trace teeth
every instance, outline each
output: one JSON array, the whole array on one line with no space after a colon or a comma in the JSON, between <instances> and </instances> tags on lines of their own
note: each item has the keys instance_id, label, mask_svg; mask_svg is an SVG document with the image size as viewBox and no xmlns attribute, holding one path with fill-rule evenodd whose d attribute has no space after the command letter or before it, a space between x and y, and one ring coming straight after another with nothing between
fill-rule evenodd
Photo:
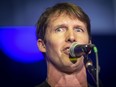
<instances>
[{"instance_id":1,"label":"teeth","mask_svg":"<svg viewBox=\"0 0 116 87\"><path fill-rule=\"evenodd\" d=\"M69 48L68 48L64 50L64 54L65 53L69 55Z\"/></svg>"},{"instance_id":2,"label":"teeth","mask_svg":"<svg viewBox=\"0 0 116 87\"><path fill-rule=\"evenodd\" d=\"M67 50L69 53L69 48Z\"/></svg>"}]
</instances>

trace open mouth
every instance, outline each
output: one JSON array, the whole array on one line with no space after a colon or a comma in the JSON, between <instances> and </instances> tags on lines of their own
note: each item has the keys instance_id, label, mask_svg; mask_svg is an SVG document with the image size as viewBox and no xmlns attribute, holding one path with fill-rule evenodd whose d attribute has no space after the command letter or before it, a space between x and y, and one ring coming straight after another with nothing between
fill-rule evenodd
<instances>
[{"instance_id":1,"label":"open mouth","mask_svg":"<svg viewBox=\"0 0 116 87\"><path fill-rule=\"evenodd\" d=\"M69 58L72 63L76 63L77 62L77 58L75 57L71 57L70 53L69 49L70 51L70 47L66 47L64 50L64 53L69 56Z\"/></svg>"},{"instance_id":2,"label":"open mouth","mask_svg":"<svg viewBox=\"0 0 116 87\"><path fill-rule=\"evenodd\" d=\"M67 56L68 55L70 54L69 49L69 47L65 47L67 48L64 48L64 52Z\"/></svg>"}]
</instances>

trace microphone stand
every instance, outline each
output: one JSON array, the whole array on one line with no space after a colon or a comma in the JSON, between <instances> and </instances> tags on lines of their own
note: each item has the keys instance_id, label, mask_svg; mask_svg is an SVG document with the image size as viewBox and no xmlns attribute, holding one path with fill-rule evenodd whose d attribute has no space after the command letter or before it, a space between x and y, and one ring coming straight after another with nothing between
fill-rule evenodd
<instances>
[{"instance_id":1,"label":"microphone stand","mask_svg":"<svg viewBox=\"0 0 116 87\"><path fill-rule=\"evenodd\" d=\"M96 71L95 67L94 67L91 59L87 57L89 56L88 55L84 55L84 62L85 66L92 77L95 83L96 83Z\"/></svg>"},{"instance_id":2,"label":"microphone stand","mask_svg":"<svg viewBox=\"0 0 116 87\"><path fill-rule=\"evenodd\" d=\"M103 87L102 81L99 79L99 67L96 67L96 69L93 65L92 61L88 56L88 54L84 55L84 63L86 68L90 74L92 78L96 85L96 87Z\"/></svg>"}]
</instances>

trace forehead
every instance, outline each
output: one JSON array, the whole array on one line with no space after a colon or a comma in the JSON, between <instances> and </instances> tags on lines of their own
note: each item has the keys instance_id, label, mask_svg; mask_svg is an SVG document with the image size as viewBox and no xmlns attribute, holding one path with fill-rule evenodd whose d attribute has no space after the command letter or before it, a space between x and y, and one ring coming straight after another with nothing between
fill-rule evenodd
<instances>
[{"instance_id":1,"label":"forehead","mask_svg":"<svg viewBox=\"0 0 116 87\"><path fill-rule=\"evenodd\" d=\"M49 17L48 26L50 26L54 24L59 24L63 22L66 23L68 23L68 20L71 20L71 23L75 22L83 25L83 26L87 26L85 25L87 24L78 19L75 15L71 14L61 13L63 14L54 14Z\"/></svg>"},{"instance_id":2,"label":"forehead","mask_svg":"<svg viewBox=\"0 0 116 87\"><path fill-rule=\"evenodd\" d=\"M50 23L50 21L54 21L58 19L60 17L68 17L72 19L78 18L75 16L77 15L67 13L65 12L61 13L57 12L51 15L50 16L48 20Z\"/></svg>"}]
</instances>

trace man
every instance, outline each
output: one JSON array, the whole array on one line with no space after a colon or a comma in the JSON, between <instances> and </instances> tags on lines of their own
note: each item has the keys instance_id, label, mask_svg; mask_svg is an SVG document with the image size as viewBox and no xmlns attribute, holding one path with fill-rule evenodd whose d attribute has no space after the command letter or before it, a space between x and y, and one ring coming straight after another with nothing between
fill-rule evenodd
<instances>
[{"instance_id":1,"label":"man","mask_svg":"<svg viewBox=\"0 0 116 87\"><path fill-rule=\"evenodd\" d=\"M87 44L91 43L90 37L90 21L88 16L87 15L80 7L70 3L59 3L54 6L50 8L46 9L46 10L40 17L40 18L37 23L37 28L36 32L37 38L38 39L37 44L39 49L43 54L46 60L47 64L47 77L45 82L38 86L36 87L88 87L89 84L88 84L87 80L86 71L83 60L84 58L82 55L81 57L74 59L75 63L73 63L70 57L69 50L70 47L72 43L76 42L79 44Z\"/></svg>"}]
</instances>

